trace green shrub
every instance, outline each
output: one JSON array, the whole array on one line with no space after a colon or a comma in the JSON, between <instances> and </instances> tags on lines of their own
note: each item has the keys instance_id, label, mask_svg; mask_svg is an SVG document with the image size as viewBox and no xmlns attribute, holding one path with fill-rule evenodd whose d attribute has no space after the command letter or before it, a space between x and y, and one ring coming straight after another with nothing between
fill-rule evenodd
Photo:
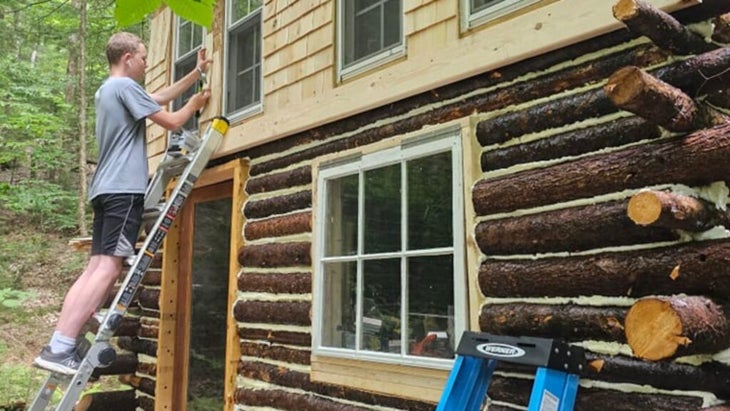
<instances>
[{"instance_id":1,"label":"green shrub","mask_svg":"<svg viewBox=\"0 0 730 411\"><path fill-rule=\"evenodd\" d=\"M17 217L21 218L45 231L70 232L76 230L76 206L78 197L77 193L64 189L57 184L41 180L34 180L30 179L14 184L0 183L0 203Z\"/></svg>"}]
</instances>

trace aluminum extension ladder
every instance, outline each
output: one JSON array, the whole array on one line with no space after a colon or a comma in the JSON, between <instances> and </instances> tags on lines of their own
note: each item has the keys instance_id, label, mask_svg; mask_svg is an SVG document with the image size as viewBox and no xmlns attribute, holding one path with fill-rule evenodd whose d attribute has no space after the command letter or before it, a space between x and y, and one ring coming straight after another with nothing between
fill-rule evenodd
<instances>
[{"instance_id":1,"label":"aluminum extension ladder","mask_svg":"<svg viewBox=\"0 0 730 411\"><path fill-rule=\"evenodd\" d=\"M551 339L528 337L512 337L465 331L457 349L457 356L436 411L479 411L483 406L490 381L498 362L502 361L537 367L527 411L573 411L578 387L579 375L585 367L585 349Z\"/></svg>"},{"instance_id":2,"label":"aluminum extension ladder","mask_svg":"<svg viewBox=\"0 0 730 411\"><path fill-rule=\"evenodd\" d=\"M149 184L145 196L145 210L143 225L150 220L155 222L146 237L140 252L131 258L130 267L120 289L100 324L93 343L85 338L80 339L80 348L85 352L78 371L72 375L51 372L38 392L28 411L43 411L48 407L55 391L59 386L66 389L55 411L69 411L73 409L95 368L109 366L116 358L116 353L109 341L120 324L143 278L163 240L179 212L185 200L192 190L193 186L222 140L228 128L229 122L225 117L216 117L210 124L201 138L187 132L172 135L165 155ZM177 182L167 200L161 202L168 184L176 176Z\"/></svg>"}]
</instances>

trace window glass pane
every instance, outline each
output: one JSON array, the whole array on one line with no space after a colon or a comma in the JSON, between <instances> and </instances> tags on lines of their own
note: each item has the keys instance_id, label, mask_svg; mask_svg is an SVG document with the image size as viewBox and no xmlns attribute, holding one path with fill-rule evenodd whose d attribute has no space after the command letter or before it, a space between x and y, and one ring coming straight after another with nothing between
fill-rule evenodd
<instances>
[{"instance_id":1,"label":"window glass pane","mask_svg":"<svg viewBox=\"0 0 730 411\"><path fill-rule=\"evenodd\" d=\"M501 10L509 6L520 2L520 0L470 0L471 9L471 13L476 13L493 7L495 11Z\"/></svg>"},{"instance_id":2,"label":"window glass pane","mask_svg":"<svg viewBox=\"0 0 730 411\"><path fill-rule=\"evenodd\" d=\"M354 60L357 61L379 52L382 48L381 25L381 10L378 6L355 14L354 21Z\"/></svg>"},{"instance_id":3,"label":"window glass pane","mask_svg":"<svg viewBox=\"0 0 730 411\"><path fill-rule=\"evenodd\" d=\"M324 264L324 295L326 295L323 306L323 319L322 342L324 346L355 349L356 315L356 262L332 262Z\"/></svg>"},{"instance_id":4,"label":"window glass pane","mask_svg":"<svg viewBox=\"0 0 730 411\"><path fill-rule=\"evenodd\" d=\"M401 250L401 167L399 163L365 172L364 191L364 251L366 254L397 251Z\"/></svg>"},{"instance_id":5,"label":"window glass pane","mask_svg":"<svg viewBox=\"0 0 730 411\"><path fill-rule=\"evenodd\" d=\"M396 45L400 43L401 37L401 0L387 0L384 5L384 43L382 47L386 49Z\"/></svg>"},{"instance_id":6,"label":"window glass pane","mask_svg":"<svg viewBox=\"0 0 730 411\"><path fill-rule=\"evenodd\" d=\"M324 223L326 227L326 243L325 256L332 256L355 255L357 251L358 205L358 174L352 175L328 181L326 186L327 200L326 214Z\"/></svg>"},{"instance_id":7,"label":"window glass pane","mask_svg":"<svg viewBox=\"0 0 730 411\"><path fill-rule=\"evenodd\" d=\"M226 347L227 312L230 238L229 237L232 206L230 198L198 203L195 208L193 239L191 309L188 385L188 409L223 409L225 351Z\"/></svg>"},{"instance_id":8,"label":"window glass pane","mask_svg":"<svg viewBox=\"0 0 730 411\"><path fill-rule=\"evenodd\" d=\"M192 54L182 59L179 59L174 68L175 78L175 82L194 69L197 62L197 55ZM173 102L173 111L177 110L184 106L187 102L196 92L196 87L194 86L186 90L177 98ZM181 127L188 130L197 130L198 128L197 116L193 116Z\"/></svg>"},{"instance_id":9,"label":"window glass pane","mask_svg":"<svg viewBox=\"0 0 730 411\"><path fill-rule=\"evenodd\" d=\"M229 39L229 56L227 102L227 111L232 112L255 105L260 102L261 88L261 62L260 39L260 15L231 31Z\"/></svg>"},{"instance_id":10,"label":"window glass pane","mask_svg":"<svg viewBox=\"0 0 730 411\"><path fill-rule=\"evenodd\" d=\"M413 160L407 162L408 188L408 250L421 249L452 246L453 241L453 228L451 223L452 213L452 160L450 151L435 155Z\"/></svg>"},{"instance_id":11,"label":"window glass pane","mask_svg":"<svg viewBox=\"0 0 730 411\"><path fill-rule=\"evenodd\" d=\"M399 353L400 349L401 281L400 259L389 259L385 260L368 260L363 263L363 295L362 336L361 346L363 350Z\"/></svg>"},{"instance_id":12,"label":"window glass pane","mask_svg":"<svg viewBox=\"0 0 730 411\"><path fill-rule=\"evenodd\" d=\"M191 23L187 21L180 19L178 27L178 45L177 56L181 56L187 53L191 48L192 38Z\"/></svg>"},{"instance_id":13,"label":"window glass pane","mask_svg":"<svg viewBox=\"0 0 730 411\"><path fill-rule=\"evenodd\" d=\"M454 308L453 259L452 255L410 258L408 262L408 339L410 344L409 353L413 355L447 358L454 358Z\"/></svg>"},{"instance_id":14,"label":"window glass pane","mask_svg":"<svg viewBox=\"0 0 730 411\"><path fill-rule=\"evenodd\" d=\"M229 21L230 23L234 23L238 21L252 12L258 8L262 5L262 0L231 0L231 15Z\"/></svg>"}]
</instances>

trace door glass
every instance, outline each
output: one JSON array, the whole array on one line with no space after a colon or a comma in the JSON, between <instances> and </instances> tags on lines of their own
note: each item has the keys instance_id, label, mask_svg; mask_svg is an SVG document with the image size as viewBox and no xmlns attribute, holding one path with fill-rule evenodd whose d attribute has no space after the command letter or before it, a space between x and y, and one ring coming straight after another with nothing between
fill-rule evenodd
<instances>
[{"instance_id":1,"label":"door glass","mask_svg":"<svg viewBox=\"0 0 730 411\"><path fill-rule=\"evenodd\" d=\"M224 385L228 288L230 235L231 198L195 203L193 240L192 273L190 341L188 382L188 411L220 411L224 405Z\"/></svg>"}]
</instances>

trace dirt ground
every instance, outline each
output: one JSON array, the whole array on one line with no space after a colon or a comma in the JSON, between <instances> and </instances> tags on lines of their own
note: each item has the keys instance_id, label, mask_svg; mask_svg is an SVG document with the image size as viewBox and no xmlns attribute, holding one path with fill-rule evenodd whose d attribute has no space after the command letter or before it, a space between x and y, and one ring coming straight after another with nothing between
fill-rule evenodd
<instances>
[{"instance_id":1,"label":"dirt ground","mask_svg":"<svg viewBox=\"0 0 730 411\"><path fill-rule=\"evenodd\" d=\"M41 252L19 252L15 261L8 267L20 273L19 277L22 290L32 293L30 297L24 301L21 312L15 314L16 320L7 322L0 321L0 339L6 342L9 348L2 363L9 364L30 364L41 349L47 342L55 326L65 293L78 274L86 257L85 253L74 249L69 244L70 237L44 233L41 238L29 236L25 230L17 230L15 234L7 234L0 237L0 241L12 244L21 244L42 242Z\"/></svg>"}]
</instances>

